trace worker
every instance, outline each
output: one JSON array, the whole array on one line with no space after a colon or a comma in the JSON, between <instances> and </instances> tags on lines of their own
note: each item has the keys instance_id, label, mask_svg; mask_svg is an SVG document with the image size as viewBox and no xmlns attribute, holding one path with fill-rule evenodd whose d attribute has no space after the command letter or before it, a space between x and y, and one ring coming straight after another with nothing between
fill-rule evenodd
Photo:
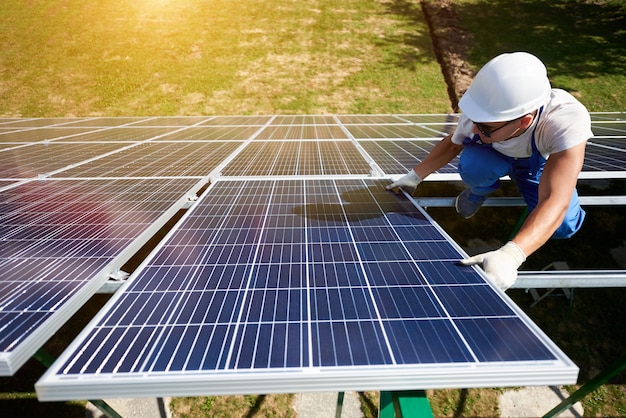
<instances>
[{"instance_id":1,"label":"worker","mask_svg":"<svg viewBox=\"0 0 626 418\"><path fill-rule=\"evenodd\" d=\"M565 90L551 88L545 65L534 55L524 52L515 52L499 55L488 62L476 75L472 83L459 102L461 114L455 131L438 142L426 158L406 174L386 188L398 192L400 188L413 195L423 179L449 162L460 153L458 171L467 188L456 197L455 205L457 212L464 218L470 218L478 211L488 195L500 187L500 178L507 175L514 181L528 208L529 214L515 236L501 248L461 260L462 265L480 264L488 277L501 289L506 290L516 282L518 268L528 257L551 238L569 238L580 229L586 214L580 206L576 189L577 178L583 164L586 142L592 136L590 116L585 107Z\"/></svg>"}]
</instances>

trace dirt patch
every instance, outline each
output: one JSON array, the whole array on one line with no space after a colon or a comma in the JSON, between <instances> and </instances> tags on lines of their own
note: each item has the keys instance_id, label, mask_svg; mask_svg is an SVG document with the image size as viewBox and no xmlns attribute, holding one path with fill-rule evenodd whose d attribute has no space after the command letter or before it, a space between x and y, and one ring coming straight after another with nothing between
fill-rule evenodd
<instances>
[{"instance_id":1,"label":"dirt patch","mask_svg":"<svg viewBox=\"0 0 626 418\"><path fill-rule=\"evenodd\" d=\"M440 64L447 85L451 103L453 109L458 112L458 101L471 83L475 74L467 62L467 52L473 37L464 28L451 0L422 0L422 9L428 23L436 56Z\"/></svg>"}]
</instances>

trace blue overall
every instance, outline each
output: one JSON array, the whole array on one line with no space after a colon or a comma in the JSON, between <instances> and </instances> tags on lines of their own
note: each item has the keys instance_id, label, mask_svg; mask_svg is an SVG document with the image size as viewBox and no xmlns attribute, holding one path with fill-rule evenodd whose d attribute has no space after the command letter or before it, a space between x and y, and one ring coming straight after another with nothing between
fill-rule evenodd
<instances>
[{"instance_id":1,"label":"blue overall","mask_svg":"<svg viewBox=\"0 0 626 418\"><path fill-rule=\"evenodd\" d=\"M515 158L504 155L492 148L491 144L482 144L479 135L463 140L464 149L460 157L459 166L459 172L463 180L471 189L472 194L480 196L486 196L499 188L501 184L499 178L508 175L514 180L530 212L538 205L538 186L546 161L536 147L535 132L533 128L532 137L532 155L527 158ZM586 212L580 207L577 191L575 189L569 207L562 223L551 238L569 238L581 228Z\"/></svg>"}]
</instances>

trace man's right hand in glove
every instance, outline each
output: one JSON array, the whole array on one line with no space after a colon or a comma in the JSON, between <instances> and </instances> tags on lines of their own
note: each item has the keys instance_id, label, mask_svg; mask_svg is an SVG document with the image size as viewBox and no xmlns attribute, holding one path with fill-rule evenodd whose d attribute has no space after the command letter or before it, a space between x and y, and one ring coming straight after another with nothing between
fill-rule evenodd
<instances>
[{"instance_id":1,"label":"man's right hand in glove","mask_svg":"<svg viewBox=\"0 0 626 418\"><path fill-rule=\"evenodd\" d=\"M414 170L410 170L408 173L386 187L386 190L390 190L396 193L398 193L401 188L412 196L414 196L417 187L423 180Z\"/></svg>"}]
</instances>

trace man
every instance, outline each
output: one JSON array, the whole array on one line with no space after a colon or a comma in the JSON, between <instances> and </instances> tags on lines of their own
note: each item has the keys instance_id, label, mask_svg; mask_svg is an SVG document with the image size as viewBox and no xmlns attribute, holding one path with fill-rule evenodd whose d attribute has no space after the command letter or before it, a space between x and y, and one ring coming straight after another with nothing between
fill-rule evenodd
<instances>
[{"instance_id":1,"label":"man","mask_svg":"<svg viewBox=\"0 0 626 418\"><path fill-rule=\"evenodd\" d=\"M583 165L586 142L592 135L589 115L585 107L566 91L551 88L544 64L535 56L523 51L496 56L480 70L459 103L462 114L455 132L442 139L422 162L386 188L398 192L400 188L413 195L422 180L461 153L458 170L467 187L456 199L456 211L465 218L470 218L479 210L486 196L500 187L499 178L508 175L514 180L529 209L529 215L515 236L500 249L470 257L460 262L465 265L481 264L486 274L502 289L508 289L516 280L518 267L550 238L568 238L581 228L585 213L580 206L576 189L577 177Z\"/></svg>"}]
</instances>

